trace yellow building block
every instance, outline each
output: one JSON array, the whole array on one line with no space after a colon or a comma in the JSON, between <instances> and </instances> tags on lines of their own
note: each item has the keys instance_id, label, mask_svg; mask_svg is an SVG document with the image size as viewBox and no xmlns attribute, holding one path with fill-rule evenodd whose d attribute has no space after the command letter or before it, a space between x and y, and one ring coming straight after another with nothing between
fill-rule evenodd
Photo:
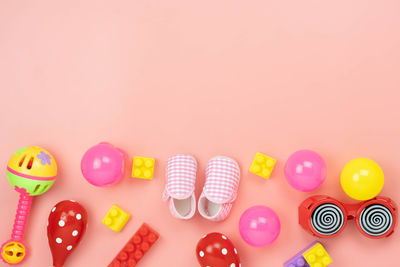
<instances>
[{"instance_id":1,"label":"yellow building block","mask_svg":"<svg viewBox=\"0 0 400 267\"><path fill-rule=\"evenodd\" d=\"M324 267L332 263L332 259L324 248L319 242L312 247L304 252L303 251L303 256L311 267Z\"/></svg>"},{"instance_id":2,"label":"yellow building block","mask_svg":"<svg viewBox=\"0 0 400 267\"><path fill-rule=\"evenodd\" d=\"M132 177L136 178L147 179L153 179L153 174L154 170L155 160L154 158L150 158L135 156L133 160L132 173Z\"/></svg>"},{"instance_id":3,"label":"yellow building block","mask_svg":"<svg viewBox=\"0 0 400 267\"><path fill-rule=\"evenodd\" d=\"M264 178L268 179L270 176L274 168L276 161L276 159L272 158L261 153L257 152L250 168L250 172L251 172Z\"/></svg>"},{"instance_id":4,"label":"yellow building block","mask_svg":"<svg viewBox=\"0 0 400 267\"><path fill-rule=\"evenodd\" d=\"M114 231L118 232L122 231L121 230L125 225L129 219L130 218L130 214L126 212L116 205L113 205L102 221L103 223L104 224Z\"/></svg>"}]
</instances>

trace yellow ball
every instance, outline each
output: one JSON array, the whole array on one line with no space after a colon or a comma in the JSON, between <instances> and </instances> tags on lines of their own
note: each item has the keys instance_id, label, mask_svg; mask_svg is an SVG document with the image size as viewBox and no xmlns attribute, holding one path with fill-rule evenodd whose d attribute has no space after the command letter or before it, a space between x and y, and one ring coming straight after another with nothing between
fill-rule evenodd
<instances>
[{"instance_id":1,"label":"yellow ball","mask_svg":"<svg viewBox=\"0 0 400 267\"><path fill-rule=\"evenodd\" d=\"M358 158L349 162L343 169L341 175L341 185L346 194L352 198L358 200L368 200L373 198L377 196L380 192L384 184L384 175L382 170L378 164L374 161L370 159L366 158Z\"/></svg>"},{"instance_id":2,"label":"yellow ball","mask_svg":"<svg viewBox=\"0 0 400 267\"><path fill-rule=\"evenodd\" d=\"M5 244L2 250L2 256L5 261L10 264L17 264L21 262L24 258L26 254L26 250L24 245L22 243L14 241L10 241L9 243Z\"/></svg>"}]
</instances>

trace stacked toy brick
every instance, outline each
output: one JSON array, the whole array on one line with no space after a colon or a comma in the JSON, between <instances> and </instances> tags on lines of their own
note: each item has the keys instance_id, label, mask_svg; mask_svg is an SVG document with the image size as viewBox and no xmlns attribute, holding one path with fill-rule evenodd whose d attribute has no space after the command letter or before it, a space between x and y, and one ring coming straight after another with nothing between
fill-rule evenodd
<instances>
[{"instance_id":1,"label":"stacked toy brick","mask_svg":"<svg viewBox=\"0 0 400 267\"><path fill-rule=\"evenodd\" d=\"M315 241L307 247L298 253L284 264L284 267L325 267L333 262L331 258L324 248L319 242Z\"/></svg>"}]
</instances>

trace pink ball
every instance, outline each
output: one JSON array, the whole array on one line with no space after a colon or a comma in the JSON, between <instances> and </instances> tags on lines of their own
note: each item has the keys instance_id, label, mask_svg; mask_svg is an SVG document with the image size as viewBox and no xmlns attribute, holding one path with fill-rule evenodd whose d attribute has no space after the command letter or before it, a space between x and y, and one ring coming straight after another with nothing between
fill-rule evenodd
<instances>
[{"instance_id":1,"label":"pink ball","mask_svg":"<svg viewBox=\"0 0 400 267\"><path fill-rule=\"evenodd\" d=\"M256 247L263 247L267 246L271 244L276 240L280 233L280 221L278 216L273 210L268 207L264 206L254 206L247 209L242 215L239 222L239 231L243 240L250 245Z\"/></svg>"},{"instance_id":2,"label":"pink ball","mask_svg":"<svg viewBox=\"0 0 400 267\"><path fill-rule=\"evenodd\" d=\"M324 161L320 155L313 151L309 150L301 150L294 153L290 156L286 162L284 170L285 175L287 180L291 186L300 191L307 192L312 191L320 187L324 181L326 176L326 165Z\"/></svg>"},{"instance_id":3,"label":"pink ball","mask_svg":"<svg viewBox=\"0 0 400 267\"><path fill-rule=\"evenodd\" d=\"M87 150L83 157L81 161L81 170L83 175L88 182L93 185L100 187L113 184L117 182L124 177L125 171L125 165L126 153L120 149L117 148L108 143L101 143L94 146Z\"/></svg>"}]
</instances>

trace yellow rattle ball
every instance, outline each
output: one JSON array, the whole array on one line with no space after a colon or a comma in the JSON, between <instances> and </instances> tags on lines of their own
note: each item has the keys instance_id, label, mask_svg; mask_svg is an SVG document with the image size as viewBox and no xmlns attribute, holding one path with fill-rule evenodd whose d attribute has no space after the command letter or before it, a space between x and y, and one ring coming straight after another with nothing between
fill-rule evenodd
<instances>
[{"instance_id":1,"label":"yellow rattle ball","mask_svg":"<svg viewBox=\"0 0 400 267\"><path fill-rule=\"evenodd\" d=\"M378 164L374 161L370 159L366 158L358 158L350 161L343 169L341 175L341 185L346 194L352 198L360 201L372 199L378 195L382 189L384 184L384 175L382 170Z\"/></svg>"},{"instance_id":2,"label":"yellow rattle ball","mask_svg":"<svg viewBox=\"0 0 400 267\"><path fill-rule=\"evenodd\" d=\"M22 243L14 241L10 241L10 242L4 245L2 249L2 256L4 260L4 261L10 264L17 264L19 263L25 258L26 252L25 246Z\"/></svg>"}]
</instances>

